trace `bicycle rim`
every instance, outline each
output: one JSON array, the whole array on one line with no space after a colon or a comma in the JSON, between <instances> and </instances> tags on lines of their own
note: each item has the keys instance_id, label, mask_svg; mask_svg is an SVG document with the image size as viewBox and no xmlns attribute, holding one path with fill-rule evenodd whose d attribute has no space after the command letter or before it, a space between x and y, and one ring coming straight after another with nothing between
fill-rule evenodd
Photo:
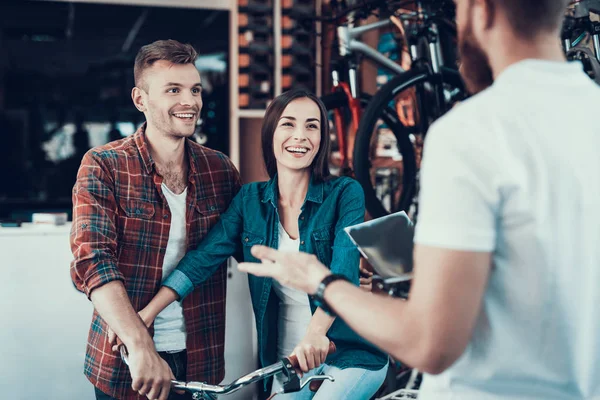
<instances>
[{"instance_id":1,"label":"bicycle rim","mask_svg":"<svg viewBox=\"0 0 600 400\"><path fill-rule=\"evenodd\" d=\"M427 83L433 86L442 82L448 84L452 87L462 88L462 82L457 72L452 70L442 70L442 80L423 69L413 69L392 79L382 87L374 96L364 112L357 132L353 156L355 176L362 186L365 193L365 201L368 212L374 219L391 213L403 210L408 212L412 204L417 191L417 184L418 158L415 151L421 149L420 141L425 132L417 132L421 139L414 135L417 141L416 146L411 139L411 132L414 133L418 127L419 123L412 127L408 127L403 124L398 114L389 104L397 105L397 99L400 94L408 93L419 85ZM382 162L378 149L373 150L374 145L381 149L381 128L382 122L394 135L398 152L402 158L401 163ZM394 168L398 170L396 174L396 181L389 179L387 197L382 197L382 190L379 186L378 177L380 170L390 170L386 173L393 175Z\"/></svg>"}]
</instances>

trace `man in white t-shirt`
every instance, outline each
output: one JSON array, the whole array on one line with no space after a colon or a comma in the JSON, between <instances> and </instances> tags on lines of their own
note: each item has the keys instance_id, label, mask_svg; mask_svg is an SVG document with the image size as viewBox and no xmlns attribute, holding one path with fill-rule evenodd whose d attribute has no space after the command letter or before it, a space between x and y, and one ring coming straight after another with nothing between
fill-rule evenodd
<instances>
[{"instance_id":1,"label":"man in white t-shirt","mask_svg":"<svg viewBox=\"0 0 600 400\"><path fill-rule=\"evenodd\" d=\"M469 90L476 94L435 123L428 134L425 145L420 198L421 209L415 235L415 274L408 302L366 293L333 276L308 255L279 253L271 249L255 248L253 252L264 264L242 264L241 269L255 274L273 276L289 285L313 293L361 335L400 360L427 373L419 399L457 399L464 400L507 399L600 399L600 156L600 127L594 118L600 101L600 89L585 75L579 63L566 63L559 41L560 25L567 0L456 0L462 71Z\"/></svg>"}]
</instances>

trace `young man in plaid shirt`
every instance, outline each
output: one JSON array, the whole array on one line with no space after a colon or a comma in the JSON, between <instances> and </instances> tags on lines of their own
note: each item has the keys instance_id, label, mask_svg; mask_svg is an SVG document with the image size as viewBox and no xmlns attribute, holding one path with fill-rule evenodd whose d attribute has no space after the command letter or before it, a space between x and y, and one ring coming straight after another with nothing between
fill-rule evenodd
<instances>
[{"instance_id":1,"label":"young man in plaid shirt","mask_svg":"<svg viewBox=\"0 0 600 400\"><path fill-rule=\"evenodd\" d=\"M173 308L167 309L148 328L136 312L149 302L160 287L161 283L187 251L195 248L226 209L240 187L239 173L225 155L203 147L188 139L193 134L202 105L200 76L194 64L197 54L193 47L170 39L141 47L134 65L135 85L131 93L134 104L146 116L146 123L132 136L90 150L83 158L73 191L73 225L71 233L71 246L74 257L71 267L71 277L76 286L90 298L95 308L89 333L84 372L95 387L96 399L181 398L176 394L169 394L171 378L219 383L224 377L224 350L226 266L221 266L214 275L181 303L172 304ZM109 326L126 346L130 354L129 369L112 349L107 336Z\"/></svg>"}]
</instances>

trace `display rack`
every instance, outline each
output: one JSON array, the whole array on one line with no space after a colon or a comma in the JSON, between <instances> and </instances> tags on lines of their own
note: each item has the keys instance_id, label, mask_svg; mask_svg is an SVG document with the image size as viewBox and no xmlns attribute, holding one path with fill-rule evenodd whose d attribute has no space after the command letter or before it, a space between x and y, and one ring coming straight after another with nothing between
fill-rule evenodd
<instances>
[{"instance_id":1,"label":"display rack","mask_svg":"<svg viewBox=\"0 0 600 400\"><path fill-rule=\"evenodd\" d=\"M239 169L245 182L266 179L267 175L263 168L260 153L260 128L266 108L271 100L283 92L294 87L302 86L320 95L321 89L321 56L316 33L320 33L320 23L310 27L298 21L298 15L320 15L322 0L236 0L231 12L230 37L230 90L231 108L230 113L230 158Z\"/></svg>"}]
</instances>

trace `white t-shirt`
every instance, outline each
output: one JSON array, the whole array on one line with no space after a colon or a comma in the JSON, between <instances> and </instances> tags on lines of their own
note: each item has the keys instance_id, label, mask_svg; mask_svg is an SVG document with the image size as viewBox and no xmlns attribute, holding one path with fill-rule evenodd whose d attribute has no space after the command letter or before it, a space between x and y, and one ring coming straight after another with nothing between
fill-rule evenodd
<instances>
[{"instance_id":1,"label":"white t-shirt","mask_svg":"<svg viewBox=\"0 0 600 400\"><path fill-rule=\"evenodd\" d=\"M185 254L187 245L186 230L186 206L187 188L180 194L176 195L163 183L161 187L164 195L167 200L171 213L171 222L168 241L163 263L162 274L163 280L173 271ZM177 351L186 349L186 330L181 303L180 301L173 302L157 315L154 325L154 342L157 351Z\"/></svg>"},{"instance_id":2,"label":"white t-shirt","mask_svg":"<svg viewBox=\"0 0 600 400\"><path fill-rule=\"evenodd\" d=\"M467 350L456 363L441 375L425 377L420 399L450 400L525 399L600 399L600 125L594 118L600 114L600 89L583 73L580 65L527 59L510 67L500 75L492 87L459 106L433 125L426 140L422 170L420 212L414 240L419 244L451 249L493 252L493 267L484 298L483 307Z\"/></svg>"},{"instance_id":3,"label":"white t-shirt","mask_svg":"<svg viewBox=\"0 0 600 400\"><path fill-rule=\"evenodd\" d=\"M282 285L273 279L273 288L280 300L279 306L277 356L279 358L288 357L295 347L305 336L312 315L307 294L298 290ZM293 239L289 236L281 224L279 224L279 244L278 249L281 251L299 251L300 239Z\"/></svg>"}]
</instances>

